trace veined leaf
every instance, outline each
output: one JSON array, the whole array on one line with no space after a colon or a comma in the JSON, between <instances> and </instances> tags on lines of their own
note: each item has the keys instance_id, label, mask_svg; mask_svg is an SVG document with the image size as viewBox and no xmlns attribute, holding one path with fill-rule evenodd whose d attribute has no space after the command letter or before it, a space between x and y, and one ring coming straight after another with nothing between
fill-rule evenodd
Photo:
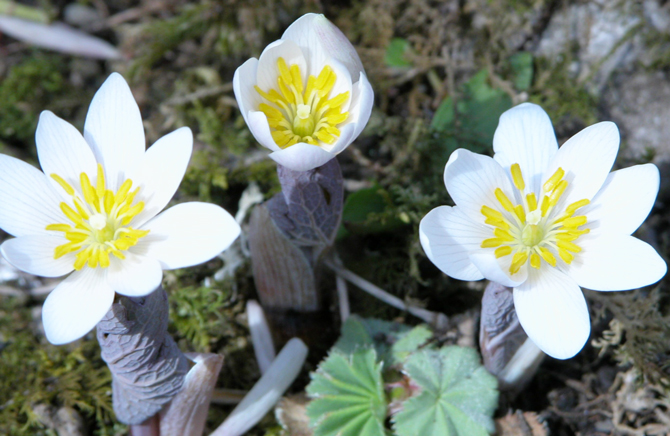
<instances>
[{"instance_id":1,"label":"veined leaf","mask_svg":"<svg viewBox=\"0 0 670 436\"><path fill-rule=\"evenodd\" d=\"M390 42L385 54L384 60L385 64L391 67L404 68L411 67L412 63L408 60L406 56L411 50L410 43L406 39L400 38L393 38Z\"/></svg>"},{"instance_id":2,"label":"veined leaf","mask_svg":"<svg viewBox=\"0 0 670 436\"><path fill-rule=\"evenodd\" d=\"M394 428L398 436L485 436L494 431L493 413L497 407L498 395L496 378L486 371L479 361L479 356L475 350L456 346L450 346L435 350L422 350L410 355L405 365L406 373L422 389L420 394L407 400L403 405L403 410L394 417Z\"/></svg>"},{"instance_id":3,"label":"veined leaf","mask_svg":"<svg viewBox=\"0 0 670 436\"><path fill-rule=\"evenodd\" d=\"M314 436L385 436L384 422L386 415L386 403L381 375L382 364L377 362L376 350L369 348L361 348L348 355L334 351L319 366L316 372L311 374L312 380L305 390L312 400L307 407L307 414L314 429Z\"/></svg>"},{"instance_id":4,"label":"veined leaf","mask_svg":"<svg viewBox=\"0 0 670 436\"><path fill-rule=\"evenodd\" d=\"M533 58L531 52L518 52L510 57L509 61L512 72L512 78L515 88L521 91L528 90L532 84L533 78Z\"/></svg>"},{"instance_id":5,"label":"veined leaf","mask_svg":"<svg viewBox=\"0 0 670 436\"><path fill-rule=\"evenodd\" d=\"M402 324L375 319L366 319L352 314L342 326L340 338L333 348L345 354L353 353L356 349L366 347L374 347L379 359L383 361L386 368L402 362L412 352L416 350L432 336L432 332L426 326L422 325L412 328Z\"/></svg>"}]
</instances>

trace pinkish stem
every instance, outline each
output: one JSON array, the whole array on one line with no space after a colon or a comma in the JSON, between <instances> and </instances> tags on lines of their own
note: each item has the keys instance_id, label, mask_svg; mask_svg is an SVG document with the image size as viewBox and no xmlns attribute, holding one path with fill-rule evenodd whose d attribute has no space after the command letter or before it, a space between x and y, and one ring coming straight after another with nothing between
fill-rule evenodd
<instances>
[{"instance_id":1,"label":"pinkish stem","mask_svg":"<svg viewBox=\"0 0 670 436\"><path fill-rule=\"evenodd\" d=\"M129 436L160 436L159 417L158 413L141 424L133 425L130 426L130 431Z\"/></svg>"}]
</instances>

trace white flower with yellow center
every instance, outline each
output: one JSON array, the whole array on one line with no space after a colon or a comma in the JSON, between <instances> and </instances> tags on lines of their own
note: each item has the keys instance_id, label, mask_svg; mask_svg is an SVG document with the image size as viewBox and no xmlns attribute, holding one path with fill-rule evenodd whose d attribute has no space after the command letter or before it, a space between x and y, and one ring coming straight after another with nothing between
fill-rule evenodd
<instances>
[{"instance_id":1,"label":"white flower with yellow center","mask_svg":"<svg viewBox=\"0 0 670 436\"><path fill-rule=\"evenodd\" d=\"M369 119L373 102L373 90L365 74L362 64L354 48L341 31L321 14L306 14L295 22L286 30L281 39L266 46L259 59L251 58L236 70L233 81L235 95L241 112L251 132L259 143L273 152L269 156L278 163L296 171L306 171L323 165L347 147L361 132Z\"/></svg>"},{"instance_id":2,"label":"white flower with yellow center","mask_svg":"<svg viewBox=\"0 0 670 436\"><path fill-rule=\"evenodd\" d=\"M0 245L0 252L15 267L32 274L49 277L58 277L71 273L49 295L44 304L42 315L47 338L54 344L63 344L79 338L93 328L111 307L115 293L133 297L147 295L160 285L163 270L190 266L209 260L230 245L239 234L239 226L227 212L215 205L194 202L177 205L160 214L175 193L188 165L192 150L192 135L189 128L181 128L163 137L147 150L139 109L125 80L115 72L108 78L94 97L86 118L83 137L73 126L47 111L41 114L36 134L37 152L43 172L15 158L0 154L0 228L15 237Z\"/></svg>"},{"instance_id":3,"label":"white flower with yellow center","mask_svg":"<svg viewBox=\"0 0 670 436\"><path fill-rule=\"evenodd\" d=\"M485 278L513 288L515 308L519 321L531 340L546 353L556 358L564 359L574 356L584 345L590 334L590 317L581 287L602 291L629 290L654 283L665 276L667 265L651 246L631 236L648 215L654 203L659 187L659 171L652 163L610 172L620 146L617 126L610 122L602 122L584 129L559 148L548 116L540 107L532 104L522 104L504 113L494 136L494 157L479 155L463 149L455 150L447 163L444 175L445 185L456 206L439 206L424 217L420 225L420 242L431 261L447 275L462 280L479 280Z\"/></svg>"}]
</instances>

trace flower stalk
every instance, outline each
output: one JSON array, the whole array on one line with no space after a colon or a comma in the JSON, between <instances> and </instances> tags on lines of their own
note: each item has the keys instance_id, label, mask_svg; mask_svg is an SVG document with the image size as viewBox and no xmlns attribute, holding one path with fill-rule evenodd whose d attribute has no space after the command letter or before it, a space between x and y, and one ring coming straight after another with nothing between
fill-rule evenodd
<instances>
[{"instance_id":1,"label":"flower stalk","mask_svg":"<svg viewBox=\"0 0 670 436\"><path fill-rule=\"evenodd\" d=\"M102 358L107 364L112 374L113 407L118 420L125 424L136 425L143 423L155 415L178 394L181 389L190 365L187 359L167 331L168 321L168 305L167 294L160 286L155 292L144 297L119 297L97 327L97 339L100 344Z\"/></svg>"}]
</instances>

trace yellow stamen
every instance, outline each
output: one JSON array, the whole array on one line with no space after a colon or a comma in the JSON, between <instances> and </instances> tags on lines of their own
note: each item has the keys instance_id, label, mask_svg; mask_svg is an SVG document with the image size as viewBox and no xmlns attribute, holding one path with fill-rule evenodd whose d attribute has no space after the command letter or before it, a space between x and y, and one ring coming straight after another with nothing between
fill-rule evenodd
<instances>
[{"instance_id":1,"label":"yellow stamen","mask_svg":"<svg viewBox=\"0 0 670 436\"><path fill-rule=\"evenodd\" d=\"M537 202L536 198L535 193L529 193L531 194L527 194L526 198L528 205L529 211L535 211L537 208Z\"/></svg>"},{"instance_id":2,"label":"yellow stamen","mask_svg":"<svg viewBox=\"0 0 670 436\"><path fill-rule=\"evenodd\" d=\"M563 169L559 167L553 175L544 183L543 188L545 192L549 192L553 191L554 187L562 180L565 174L564 170Z\"/></svg>"},{"instance_id":3,"label":"yellow stamen","mask_svg":"<svg viewBox=\"0 0 670 436\"><path fill-rule=\"evenodd\" d=\"M304 88L300 68L297 64L289 66L283 58L278 58L277 63L278 70L277 89L270 89L267 93L255 85L256 90L266 102L260 104L258 109L266 115L273 139L279 147L286 148L299 142L303 142L314 145L319 145L319 141L328 144L334 144L341 132L337 127L348 119L350 113L342 111L344 106L350 98L349 90L331 97L330 95L338 78L332 68L326 64L317 76L309 75L307 79L307 84Z\"/></svg>"},{"instance_id":4,"label":"yellow stamen","mask_svg":"<svg viewBox=\"0 0 670 436\"><path fill-rule=\"evenodd\" d=\"M492 226L493 238L485 239L481 244L481 248L494 248L494 254L496 258L513 255L509 269L510 274L516 274L527 261L533 269L541 269L542 261L553 267L557 266L557 256L568 265L573 261L576 253L580 253L582 249L577 242L582 235L589 233L590 229L578 229L588 223L586 215L571 216L579 209L591 203L586 199L576 201L567 206L559 205L560 200L569 187L568 181L564 179L565 171L559 167L543 185L543 194L540 204L534 192L523 195L526 187L519 164L510 165L510 172L515 190L514 197L509 197L499 188L495 188L494 195L504 210L511 213L515 221L511 221L503 213L486 205L482 206L480 210L485 219L484 224ZM510 199L523 198L522 204L516 204ZM559 207L565 211L553 212Z\"/></svg>"},{"instance_id":5,"label":"yellow stamen","mask_svg":"<svg viewBox=\"0 0 670 436\"><path fill-rule=\"evenodd\" d=\"M572 252L577 253L581 251L581 247L573 243L572 242L560 240L556 242L556 245L561 249Z\"/></svg>"},{"instance_id":6,"label":"yellow stamen","mask_svg":"<svg viewBox=\"0 0 670 436\"><path fill-rule=\"evenodd\" d=\"M587 220L586 216L575 216L577 217L572 217L568 218L563 221L563 226L567 228L576 228L585 224L586 224Z\"/></svg>"},{"instance_id":7,"label":"yellow stamen","mask_svg":"<svg viewBox=\"0 0 670 436\"><path fill-rule=\"evenodd\" d=\"M566 209L566 214L571 215L575 213L577 209L578 209L587 205L591 202L587 199L583 199L569 205Z\"/></svg>"},{"instance_id":8,"label":"yellow stamen","mask_svg":"<svg viewBox=\"0 0 670 436\"><path fill-rule=\"evenodd\" d=\"M504 219L503 214L498 211L489 207L484 205L481 209L481 212L485 217L490 218L501 221L505 220Z\"/></svg>"},{"instance_id":9,"label":"yellow stamen","mask_svg":"<svg viewBox=\"0 0 670 436\"><path fill-rule=\"evenodd\" d=\"M557 266L556 265L556 259L554 255L547 249L543 247L539 247L540 254L543 259L553 267Z\"/></svg>"},{"instance_id":10,"label":"yellow stamen","mask_svg":"<svg viewBox=\"0 0 670 436\"><path fill-rule=\"evenodd\" d=\"M527 261L528 257L528 253L524 251L522 252L518 252L514 254L510 268L510 273L513 274L517 273L522 265Z\"/></svg>"},{"instance_id":11,"label":"yellow stamen","mask_svg":"<svg viewBox=\"0 0 670 436\"><path fill-rule=\"evenodd\" d=\"M481 244L481 248L494 248L499 246L505 243L506 241L505 239L499 238L491 238L484 240Z\"/></svg>"},{"instance_id":12,"label":"yellow stamen","mask_svg":"<svg viewBox=\"0 0 670 436\"><path fill-rule=\"evenodd\" d=\"M533 268L538 269L540 269L541 263L541 259L539 255L535 253L532 253L530 257L530 264Z\"/></svg>"},{"instance_id":13,"label":"yellow stamen","mask_svg":"<svg viewBox=\"0 0 670 436\"><path fill-rule=\"evenodd\" d=\"M567 189L568 183L566 180L561 180L556 186L552 192L549 198L549 202L552 207L556 205L558 201L566 189Z\"/></svg>"},{"instance_id":14,"label":"yellow stamen","mask_svg":"<svg viewBox=\"0 0 670 436\"><path fill-rule=\"evenodd\" d=\"M74 194L74 190L72 186L66 182L63 178L52 172L51 176L66 192L69 196Z\"/></svg>"},{"instance_id":15,"label":"yellow stamen","mask_svg":"<svg viewBox=\"0 0 670 436\"><path fill-rule=\"evenodd\" d=\"M513 181L515 186L519 191L523 191L525 188L525 184L520 167L520 166L517 162L510 167Z\"/></svg>"},{"instance_id":16,"label":"yellow stamen","mask_svg":"<svg viewBox=\"0 0 670 436\"><path fill-rule=\"evenodd\" d=\"M133 203L139 191L138 187L131 194L132 181L125 180L116 193L106 188L106 182L102 165L98 163L95 188L86 173L81 173L79 179L81 187L81 194L56 174L51 175L72 199L71 205L63 201L59 207L72 224L57 223L46 226L46 230L51 231L63 232L67 243L57 246L54 250L54 258L57 259L69 253L75 253L73 268L80 270L86 266L90 268L100 267L105 268L110 265L110 253L120 259L125 259L123 252L136 244L140 239L148 234L149 230L139 230L128 227L132 221L144 208L144 202Z\"/></svg>"},{"instance_id":17,"label":"yellow stamen","mask_svg":"<svg viewBox=\"0 0 670 436\"><path fill-rule=\"evenodd\" d=\"M505 210L512 212L514 211L514 206L509 199L500 188L497 188L494 193L496 197Z\"/></svg>"},{"instance_id":18,"label":"yellow stamen","mask_svg":"<svg viewBox=\"0 0 670 436\"><path fill-rule=\"evenodd\" d=\"M498 258L503 257L512 253L512 247L508 246L501 246L494 251L495 257Z\"/></svg>"},{"instance_id":19,"label":"yellow stamen","mask_svg":"<svg viewBox=\"0 0 670 436\"><path fill-rule=\"evenodd\" d=\"M558 250L559 257L568 264L572 264L571 263L574 258L574 256L570 253L564 249L560 248Z\"/></svg>"},{"instance_id":20,"label":"yellow stamen","mask_svg":"<svg viewBox=\"0 0 670 436\"><path fill-rule=\"evenodd\" d=\"M494 231L494 235L499 238L510 242L514 241L514 237L507 231L500 228L496 228Z\"/></svg>"},{"instance_id":21,"label":"yellow stamen","mask_svg":"<svg viewBox=\"0 0 670 436\"><path fill-rule=\"evenodd\" d=\"M522 223L526 221L526 216L525 211L522 205L518 205L514 207L514 212L515 214L519 219Z\"/></svg>"},{"instance_id":22,"label":"yellow stamen","mask_svg":"<svg viewBox=\"0 0 670 436\"><path fill-rule=\"evenodd\" d=\"M493 225L494 226L502 229L507 230L511 227L510 226L506 221L502 221L496 220L492 218L488 218L485 220L485 224Z\"/></svg>"}]
</instances>

